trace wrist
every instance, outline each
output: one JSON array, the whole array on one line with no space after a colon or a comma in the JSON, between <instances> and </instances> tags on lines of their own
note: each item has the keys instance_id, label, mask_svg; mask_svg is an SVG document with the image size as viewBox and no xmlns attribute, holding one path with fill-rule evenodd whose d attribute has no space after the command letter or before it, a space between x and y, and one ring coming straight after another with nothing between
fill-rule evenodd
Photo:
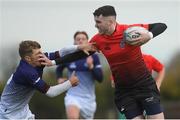
<instances>
[{"instance_id":1,"label":"wrist","mask_svg":"<svg viewBox=\"0 0 180 120\"><path fill-rule=\"evenodd\" d=\"M72 87L73 82L72 84L71 80L68 80L66 81L69 86Z\"/></svg>"},{"instance_id":2,"label":"wrist","mask_svg":"<svg viewBox=\"0 0 180 120\"><path fill-rule=\"evenodd\" d=\"M148 33L150 37L151 40L153 37L153 36L152 32L148 32Z\"/></svg>"},{"instance_id":3,"label":"wrist","mask_svg":"<svg viewBox=\"0 0 180 120\"><path fill-rule=\"evenodd\" d=\"M52 67L54 65L56 65L56 61L54 60L52 60L51 63Z\"/></svg>"},{"instance_id":4,"label":"wrist","mask_svg":"<svg viewBox=\"0 0 180 120\"><path fill-rule=\"evenodd\" d=\"M81 45L77 45L77 49L80 50L82 50L82 46Z\"/></svg>"},{"instance_id":5,"label":"wrist","mask_svg":"<svg viewBox=\"0 0 180 120\"><path fill-rule=\"evenodd\" d=\"M79 46L78 48L79 45L74 45L74 48L77 50L79 50Z\"/></svg>"}]
</instances>

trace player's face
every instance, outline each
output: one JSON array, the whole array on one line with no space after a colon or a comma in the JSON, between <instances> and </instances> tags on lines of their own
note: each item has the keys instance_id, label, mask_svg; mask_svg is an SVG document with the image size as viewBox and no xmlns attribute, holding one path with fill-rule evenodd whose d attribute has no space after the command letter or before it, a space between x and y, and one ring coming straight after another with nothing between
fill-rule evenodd
<instances>
[{"instance_id":1,"label":"player's face","mask_svg":"<svg viewBox=\"0 0 180 120\"><path fill-rule=\"evenodd\" d=\"M43 54L41 49L33 49L33 51L31 55L29 56L30 58L29 62L32 66L36 67L37 66L41 66L41 64L39 60L38 60L42 54Z\"/></svg>"},{"instance_id":2,"label":"player's face","mask_svg":"<svg viewBox=\"0 0 180 120\"><path fill-rule=\"evenodd\" d=\"M110 28L110 24L109 20L105 17L104 18L101 14L100 16L95 16L94 18L95 22L95 26L98 30L99 34L108 34Z\"/></svg>"},{"instance_id":3,"label":"player's face","mask_svg":"<svg viewBox=\"0 0 180 120\"><path fill-rule=\"evenodd\" d=\"M78 45L88 43L88 39L87 39L86 35L82 34L77 34L79 35L76 35L74 42L75 45Z\"/></svg>"}]
</instances>

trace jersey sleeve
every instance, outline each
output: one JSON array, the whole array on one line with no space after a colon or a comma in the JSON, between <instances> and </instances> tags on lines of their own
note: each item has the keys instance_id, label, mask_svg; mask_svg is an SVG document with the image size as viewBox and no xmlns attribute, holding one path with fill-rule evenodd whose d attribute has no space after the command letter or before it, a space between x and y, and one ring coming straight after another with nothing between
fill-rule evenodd
<instances>
[{"instance_id":1,"label":"jersey sleeve","mask_svg":"<svg viewBox=\"0 0 180 120\"><path fill-rule=\"evenodd\" d=\"M151 23L153 24L149 24L149 29L148 29L153 35L153 37L155 37L164 32L167 28L166 24L164 23Z\"/></svg>"},{"instance_id":2,"label":"jersey sleeve","mask_svg":"<svg viewBox=\"0 0 180 120\"><path fill-rule=\"evenodd\" d=\"M59 52L61 57L62 57L71 53L73 53L77 51L79 51L78 46L79 45L70 45L68 46L67 46L61 49L60 50Z\"/></svg>"},{"instance_id":3,"label":"jersey sleeve","mask_svg":"<svg viewBox=\"0 0 180 120\"><path fill-rule=\"evenodd\" d=\"M97 40L99 39L97 34L96 36L95 34L94 38L93 36L89 42L90 43L95 43L94 47L95 46L98 50L99 48L99 44Z\"/></svg>"},{"instance_id":4,"label":"jersey sleeve","mask_svg":"<svg viewBox=\"0 0 180 120\"><path fill-rule=\"evenodd\" d=\"M88 55L82 51L76 51L78 52L71 53L57 59L55 59L56 65L60 64L64 64L72 62L80 59L85 58L95 53L96 52L91 52L90 50L89 54L90 55Z\"/></svg>"},{"instance_id":5,"label":"jersey sleeve","mask_svg":"<svg viewBox=\"0 0 180 120\"><path fill-rule=\"evenodd\" d=\"M101 66L100 61L98 55L95 54L91 57L93 57L94 64L94 68L92 70L93 75L95 79L99 82L102 82L103 81L103 77L102 64Z\"/></svg>"},{"instance_id":6,"label":"jersey sleeve","mask_svg":"<svg viewBox=\"0 0 180 120\"><path fill-rule=\"evenodd\" d=\"M129 27L138 26L142 27L147 28L145 29L149 30L149 24L133 24L131 25L126 26Z\"/></svg>"},{"instance_id":7,"label":"jersey sleeve","mask_svg":"<svg viewBox=\"0 0 180 120\"><path fill-rule=\"evenodd\" d=\"M50 86L43 80L41 78L38 74L37 72L33 71L29 71L27 75L27 73L26 71L26 76L28 81L32 87L33 87L42 93L46 93L48 90Z\"/></svg>"},{"instance_id":8,"label":"jersey sleeve","mask_svg":"<svg viewBox=\"0 0 180 120\"><path fill-rule=\"evenodd\" d=\"M56 60L54 59L60 58L60 52L58 51L53 52L47 53L48 52L44 53L46 56L47 57L51 60Z\"/></svg>"},{"instance_id":9,"label":"jersey sleeve","mask_svg":"<svg viewBox=\"0 0 180 120\"><path fill-rule=\"evenodd\" d=\"M77 51L79 51L78 46L76 45L72 45L65 47L59 50L59 51L52 52L46 53L48 52L45 53L46 57L47 57L51 60L54 60L69 54L73 53Z\"/></svg>"},{"instance_id":10,"label":"jersey sleeve","mask_svg":"<svg viewBox=\"0 0 180 120\"><path fill-rule=\"evenodd\" d=\"M164 66L160 61L155 58L156 57L151 56L152 62L152 69L157 72L160 72L164 67Z\"/></svg>"}]
</instances>

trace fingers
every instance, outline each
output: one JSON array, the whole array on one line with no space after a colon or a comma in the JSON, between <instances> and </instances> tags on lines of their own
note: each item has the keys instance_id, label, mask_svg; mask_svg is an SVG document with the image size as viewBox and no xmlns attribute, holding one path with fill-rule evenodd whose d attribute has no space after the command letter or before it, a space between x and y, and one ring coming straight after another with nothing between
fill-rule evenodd
<instances>
[{"instance_id":1,"label":"fingers","mask_svg":"<svg viewBox=\"0 0 180 120\"><path fill-rule=\"evenodd\" d=\"M39 54L38 56L39 58L43 58L44 56L44 54Z\"/></svg>"},{"instance_id":2,"label":"fingers","mask_svg":"<svg viewBox=\"0 0 180 120\"><path fill-rule=\"evenodd\" d=\"M75 74L75 71L73 71L71 75L70 81L72 85L73 86L77 86L79 82L79 80Z\"/></svg>"},{"instance_id":3,"label":"fingers","mask_svg":"<svg viewBox=\"0 0 180 120\"><path fill-rule=\"evenodd\" d=\"M42 57L37 60L42 64L40 65L48 66L52 66L53 65L51 61L52 60L50 60L45 56Z\"/></svg>"},{"instance_id":4,"label":"fingers","mask_svg":"<svg viewBox=\"0 0 180 120\"><path fill-rule=\"evenodd\" d=\"M96 45L96 42L91 42L92 45Z\"/></svg>"},{"instance_id":5,"label":"fingers","mask_svg":"<svg viewBox=\"0 0 180 120\"><path fill-rule=\"evenodd\" d=\"M71 75L72 76L76 76L75 73L77 72L73 71Z\"/></svg>"},{"instance_id":6,"label":"fingers","mask_svg":"<svg viewBox=\"0 0 180 120\"><path fill-rule=\"evenodd\" d=\"M41 65L48 66L48 63L47 63L43 61L42 60Z\"/></svg>"},{"instance_id":7,"label":"fingers","mask_svg":"<svg viewBox=\"0 0 180 120\"><path fill-rule=\"evenodd\" d=\"M43 65L47 64L46 63L46 58L39 58L38 61Z\"/></svg>"},{"instance_id":8,"label":"fingers","mask_svg":"<svg viewBox=\"0 0 180 120\"><path fill-rule=\"evenodd\" d=\"M94 42L86 44L90 47L87 47L87 50L90 51L96 51L97 50L96 43Z\"/></svg>"},{"instance_id":9,"label":"fingers","mask_svg":"<svg viewBox=\"0 0 180 120\"><path fill-rule=\"evenodd\" d=\"M98 50L95 42L90 43L91 45L92 52L93 51L97 51Z\"/></svg>"},{"instance_id":10,"label":"fingers","mask_svg":"<svg viewBox=\"0 0 180 120\"><path fill-rule=\"evenodd\" d=\"M38 59L38 60L41 64L44 63L45 63L46 58L41 57L41 58Z\"/></svg>"},{"instance_id":11,"label":"fingers","mask_svg":"<svg viewBox=\"0 0 180 120\"><path fill-rule=\"evenodd\" d=\"M95 45L97 44L95 43L89 43L85 44L82 44L77 47L85 53L85 54L89 55L89 51L97 51L97 49Z\"/></svg>"},{"instance_id":12,"label":"fingers","mask_svg":"<svg viewBox=\"0 0 180 120\"><path fill-rule=\"evenodd\" d=\"M97 47L93 45L92 44L91 50L94 51L98 51Z\"/></svg>"},{"instance_id":13,"label":"fingers","mask_svg":"<svg viewBox=\"0 0 180 120\"><path fill-rule=\"evenodd\" d=\"M135 38L131 41L126 41L126 43L130 45L139 46L143 44L144 44L144 39L143 41L141 36L137 38Z\"/></svg>"}]
</instances>

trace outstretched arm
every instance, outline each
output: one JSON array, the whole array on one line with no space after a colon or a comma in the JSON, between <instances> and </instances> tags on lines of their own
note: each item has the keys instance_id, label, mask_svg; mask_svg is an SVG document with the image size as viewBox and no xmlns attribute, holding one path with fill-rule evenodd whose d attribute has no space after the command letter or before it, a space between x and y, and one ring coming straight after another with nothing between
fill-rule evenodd
<instances>
[{"instance_id":1,"label":"outstretched arm","mask_svg":"<svg viewBox=\"0 0 180 120\"><path fill-rule=\"evenodd\" d=\"M43 55L37 60L41 61L41 64L46 66L50 66L60 64L72 62L79 59L86 57L93 54L93 52L94 54L96 50L97 51L96 47L93 45L96 43L90 43L86 44L78 45L78 47L76 47L80 50L79 51L65 55L66 56L61 56L60 54L60 57L56 59L51 61L48 57L45 56L47 55Z\"/></svg>"},{"instance_id":2,"label":"outstretched arm","mask_svg":"<svg viewBox=\"0 0 180 120\"><path fill-rule=\"evenodd\" d=\"M87 57L95 53L96 52L89 52L89 55L88 55L82 51L77 51L79 52L72 53L58 59L55 59L55 64L58 65L59 64L72 62L77 60L80 59Z\"/></svg>"},{"instance_id":3,"label":"outstretched arm","mask_svg":"<svg viewBox=\"0 0 180 120\"><path fill-rule=\"evenodd\" d=\"M58 51L52 52L46 53L48 52L44 53L47 58L51 60L54 60L58 58L62 57L71 53L73 53L81 50L88 55L89 55L89 52L88 51L96 50L96 49L93 45L95 44L93 43L86 43L88 44L74 45L67 46L63 48Z\"/></svg>"},{"instance_id":4,"label":"outstretched arm","mask_svg":"<svg viewBox=\"0 0 180 120\"><path fill-rule=\"evenodd\" d=\"M67 46L59 50L60 51L51 52L47 53L49 52L44 53L47 58L51 60L54 60L61 57L66 55L67 54L73 53L74 52L80 50L79 46L77 45L69 45L71 46Z\"/></svg>"},{"instance_id":5,"label":"outstretched arm","mask_svg":"<svg viewBox=\"0 0 180 120\"><path fill-rule=\"evenodd\" d=\"M95 53L96 52L89 52L89 55L88 55L82 51L79 51L72 53L56 59L51 61L52 60L50 60L45 56L44 56L38 60L42 61L41 64L47 66L51 66L60 64L64 64L72 62L77 60L80 59L87 57Z\"/></svg>"},{"instance_id":6,"label":"outstretched arm","mask_svg":"<svg viewBox=\"0 0 180 120\"><path fill-rule=\"evenodd\" d=\"M90 44L92 43L88 43L86 44L77 45L73 45L66 47L62 48L59 52L60 52L60 57L62 57L71 53L73 53L81 50L88 55L89 55L89 52L87 52L93 49L94 50L95 49L92 45L95 43Z\"/></svg>"}]
</instances>

